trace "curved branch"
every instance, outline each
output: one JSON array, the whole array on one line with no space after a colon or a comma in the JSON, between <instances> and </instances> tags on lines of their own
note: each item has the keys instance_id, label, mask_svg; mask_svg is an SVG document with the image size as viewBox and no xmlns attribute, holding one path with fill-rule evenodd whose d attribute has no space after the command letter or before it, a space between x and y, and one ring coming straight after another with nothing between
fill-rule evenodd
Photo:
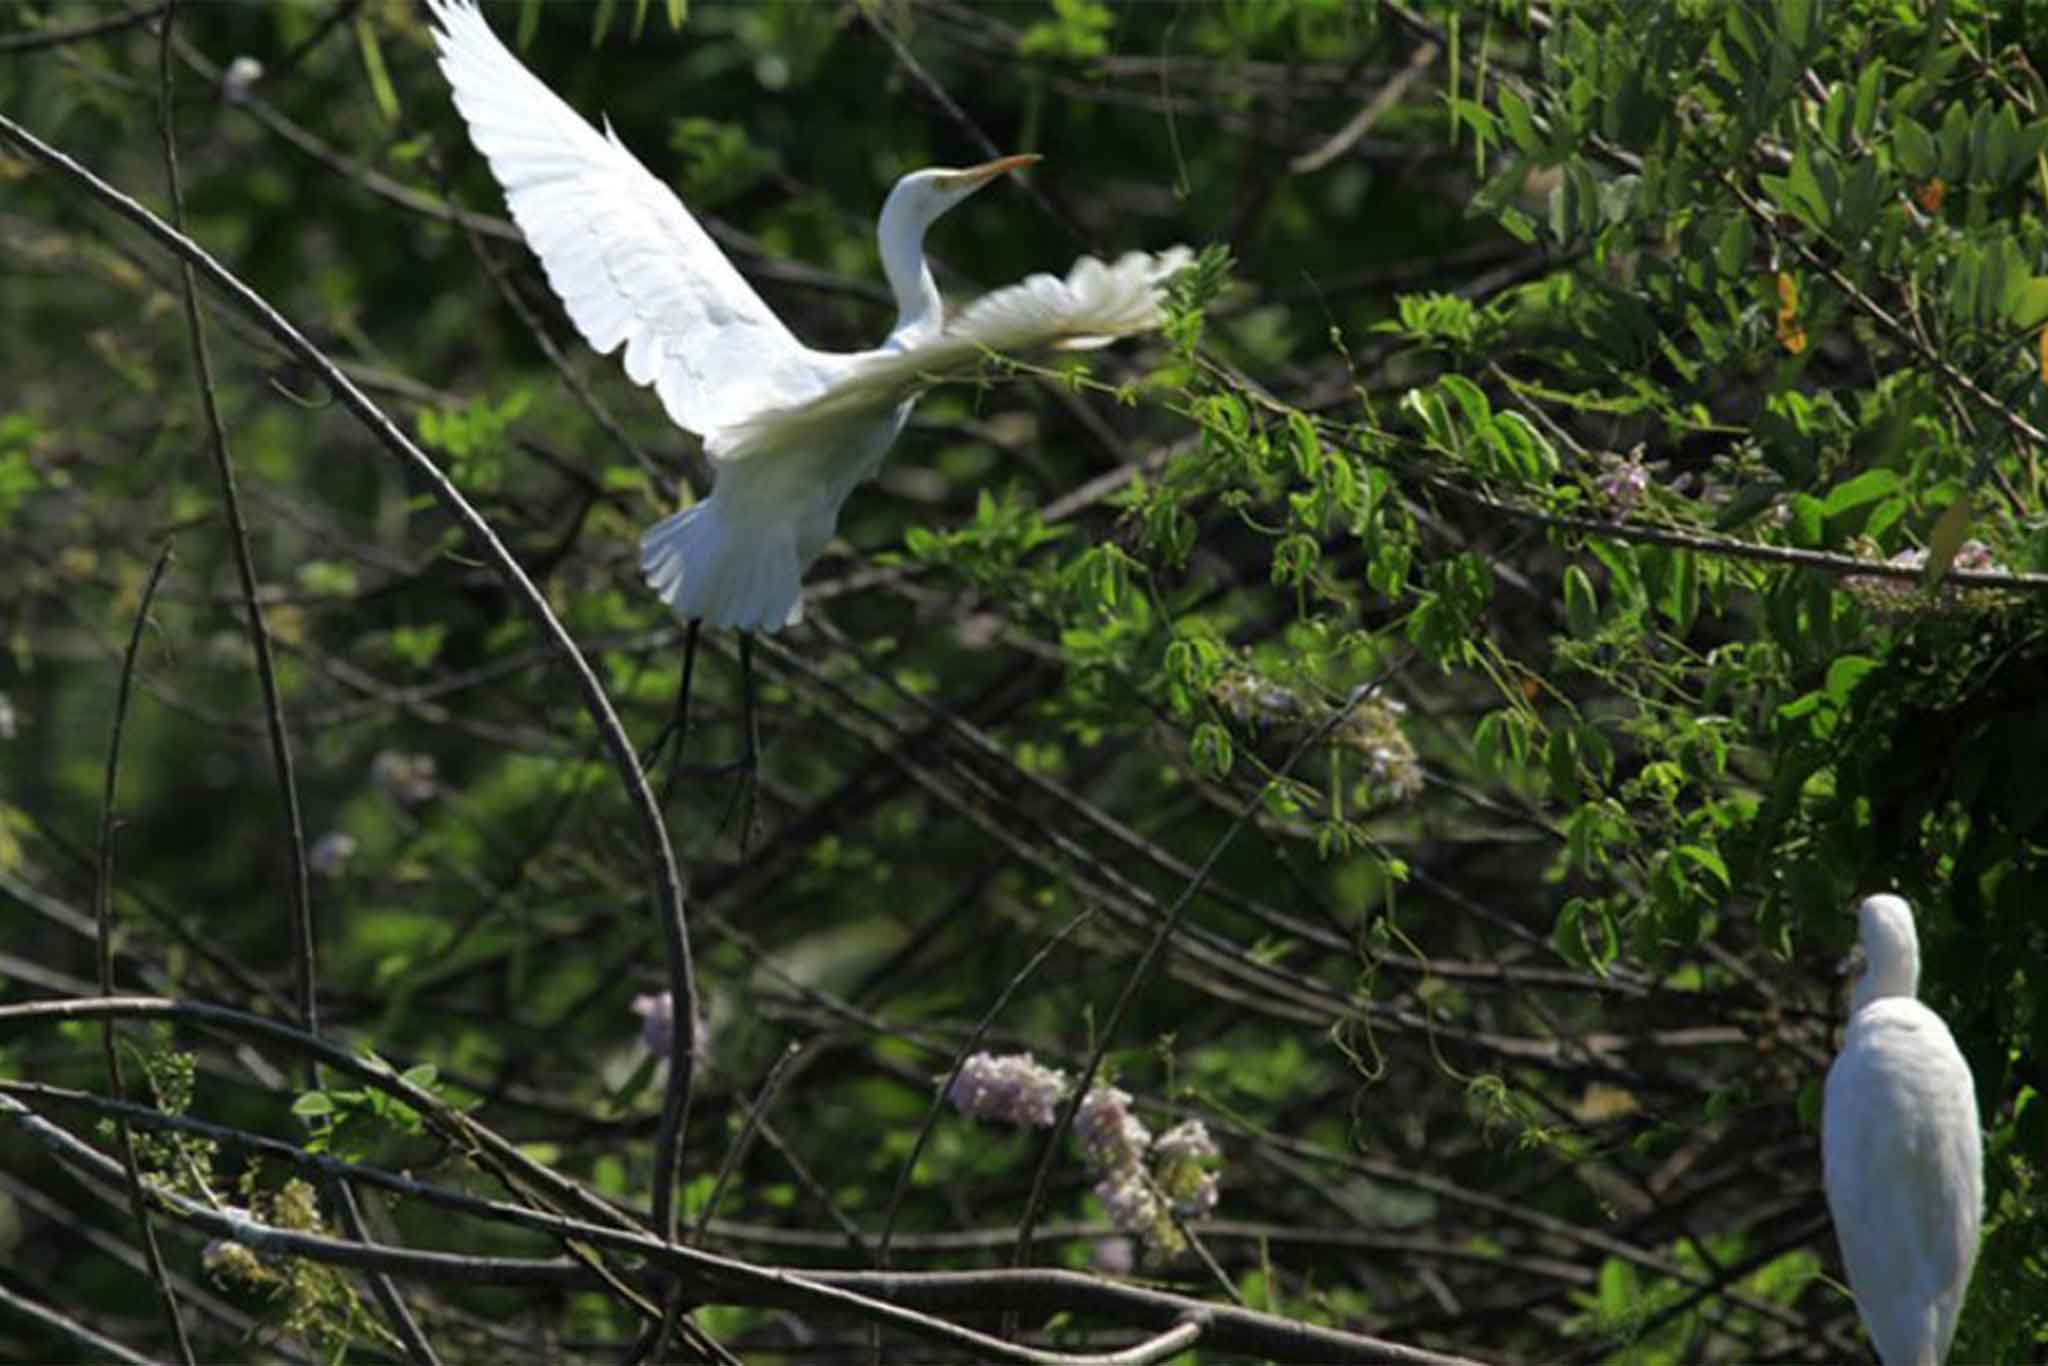
<instances>
[{"instance_id":1,"label":"curved branch","mask_svg":"<svg viewBox=\"0 0 2048 1366\"><path fill-rule=\"evenodd\" d=\"M682 878L659 810L641 772L635 750L594 671L537 588L495 532L442 471L317 347L263 299L198 245L82 165L0 113L0 136L52 171L81 188L194 267L239 304L290 351L315 371L378 442L426 485L445 511L467 532L482 555L532 615L541 633L573 675L637 818L653 869L652 903L659 911L679 1030L665 1098L663 1151L658 1152L650 1214L654 1228L673 1237L677 1159L694 1073L694 1032L698 1007L685 914Z\"/></svg>"}]
</instances>

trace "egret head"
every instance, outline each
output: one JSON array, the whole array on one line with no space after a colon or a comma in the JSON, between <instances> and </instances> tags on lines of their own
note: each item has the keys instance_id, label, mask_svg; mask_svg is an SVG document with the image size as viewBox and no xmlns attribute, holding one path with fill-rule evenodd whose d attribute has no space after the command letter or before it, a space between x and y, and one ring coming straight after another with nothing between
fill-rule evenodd
<instances>
[{"instance_id":1,"label":"egret head","mask_svg":"<svg viewBox=\"0 0 2048 1366\"><path fill-rule=\"evenodd\" d=\"M883 207L880 232L886 240L895 229L917 237L940 215L1001 175L1024 168L1042 159L1036 153L1004 157L965 169L930 168L906 174L894 186Z\"/></svg>"},{"instance_id":2,"label":"egret head","mask_svg":"<svg viewBox=\"0 0 2048 1366\"><path fill-rule=\"evenodd\" d=\"M1890 996L1916 997L1919 972L1919 954L1912 910L1906 901L1894 895L1880 894L1865 898L1858 907L1859 931L1858 955L1862 960L1862 969L1854 986L1851 1009L1852 1013L1871 1001Z\"/></svg>"}]
</instances>

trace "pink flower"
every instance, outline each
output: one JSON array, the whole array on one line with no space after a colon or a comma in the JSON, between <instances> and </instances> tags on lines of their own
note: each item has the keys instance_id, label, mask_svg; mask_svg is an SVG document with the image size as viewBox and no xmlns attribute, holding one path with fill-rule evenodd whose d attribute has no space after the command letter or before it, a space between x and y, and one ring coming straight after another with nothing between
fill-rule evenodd
<instances>
[{"instance_id":1,"label":"pink flower","mask_svg":"<svg viewBox=\"0 0 2048 1366\"><path fill-rule=\"evenodd\" d=\"M1033 1127L1050 1127L1054 1122L1059 1103L1070 1085L1063 1072L1036 1064L1029 1052L999 1057L982 1051L966 1059L946 1096L964 1116Z\"/></svg>"}]
</instances>

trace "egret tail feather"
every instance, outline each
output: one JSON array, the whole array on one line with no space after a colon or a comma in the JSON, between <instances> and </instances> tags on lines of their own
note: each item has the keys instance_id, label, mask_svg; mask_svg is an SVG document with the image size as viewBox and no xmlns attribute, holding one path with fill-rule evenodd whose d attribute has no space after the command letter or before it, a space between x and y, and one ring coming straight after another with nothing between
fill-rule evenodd
<instances>
[{"instance_id":1,"label":"egret tail feather","mask_svg":"<svg viewBox=\"0 0 2048 1366\"><path fill-rule=\"evenodd\" d=\"M641 538L641 568L646 581L681 619L751 631L772 631L802 619L801 569L792 537L739 532L716 494L652 525Z\"/></svg>"}]
</instances>

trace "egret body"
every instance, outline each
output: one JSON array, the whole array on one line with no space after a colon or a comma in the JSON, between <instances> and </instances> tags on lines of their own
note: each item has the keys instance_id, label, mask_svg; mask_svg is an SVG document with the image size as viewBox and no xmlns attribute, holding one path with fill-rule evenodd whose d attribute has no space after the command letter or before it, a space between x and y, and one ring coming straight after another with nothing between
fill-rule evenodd
<instances>
[{"instance_id":1,"label":"egret body","mask_svg":"<svg viewBox=\"0 0 2048 1366\"><path fill-rule=\"evenodd\" d=\"M1038 159L1009 156L967 169L927 169L903 177L885 200L877 230L881 261L898 305L898 323L880 348L866 352L826 353L803 346L750 287L675 196L646 170L609 128L600 133L543 85L499 41L471 0L430 0L442 68L474 141L505 191L509 208L579 332L601 354L621 348L628 378L653 387L672 421L701 437L716 472L711 496L652 526L642 538L642 571L682 620L770 631L801 618L800 577L833 535L840 507L855 486L874 475L925 385L993 351L1091 347L1159 325L1159 284L1189 259L1183 248L1155 255L1133 252L1112 265L1083 257L1064 280L1043 274L984 297L949 325L922 247L926 230L940 215L993 180Z\"/></svg>"},{"instance_id":2,"label":"egret body","mask_svg":"<svg viewBox=\"0 0 2048 1366\"><path fill-rule=\"evenodd\" d=\"M1895 895L1866 898L1858 907L1860 949L1866 964L1855 985L1845 1043L1827 1076L1823 1115L1824 1185L1850 1285L1863 1322L1885 1366L1938 1366L1949 1350L1977 1251L1982 1209L1982 1150L1975 1087L1967 1064L1941 1017L1916 999L1920 959L1911 908Z\"/></svg>"}]
</instances>

